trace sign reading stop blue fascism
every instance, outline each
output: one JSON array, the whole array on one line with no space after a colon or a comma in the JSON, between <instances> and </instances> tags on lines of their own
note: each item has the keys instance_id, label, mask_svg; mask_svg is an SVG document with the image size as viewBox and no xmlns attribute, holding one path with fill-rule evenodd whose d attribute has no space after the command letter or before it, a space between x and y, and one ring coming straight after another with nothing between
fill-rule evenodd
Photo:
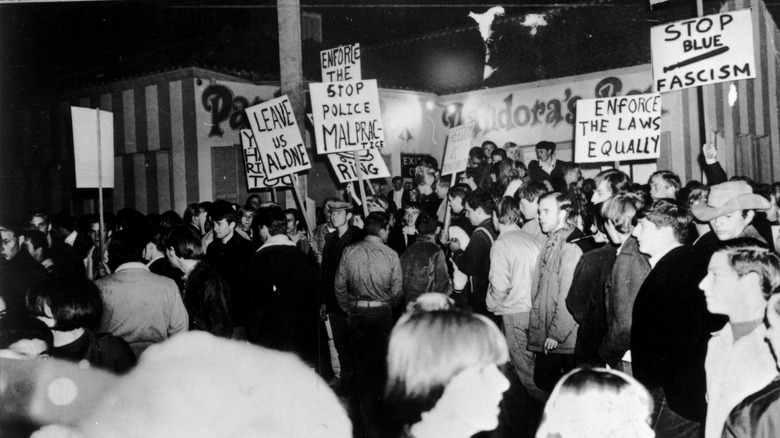
<instances>
[{"instance_id":1,"label":"sign reading stop blue fascism","mask_svg":"<svg viewBox=\"0 0 780 438\"><path fill-rule=\"evenodd\" d=\"M246 114L260 154L260 161L268 179L275 179L309 169L311 165L287 95L265 102L246 109Z\"/></svg>"},{"instance_id":2,"label":"sign reading stop blue fascism","mask_svg":"<svg viewBox=\"0 0 780 438\"><path fill-rule=\"evenodd\" d=\"M385 141L376 80L364 80L327 83L310 83L310 93L312 104L312 110L318 154L355 151L373 148L383 148Z\"/></svg>"},{"instance_id":3,"label":"sign reading stop blue fascism","mask_svg":"<svg viewBox=\"0 0 780 438\"><path fill-rule=\"evenodd\" d=\"M688 19L651 28L651 46L655 92L663 93L697 86L742 79L754 78L756 74L751 13L748 9Z\"/></svg>"}]
</instances>

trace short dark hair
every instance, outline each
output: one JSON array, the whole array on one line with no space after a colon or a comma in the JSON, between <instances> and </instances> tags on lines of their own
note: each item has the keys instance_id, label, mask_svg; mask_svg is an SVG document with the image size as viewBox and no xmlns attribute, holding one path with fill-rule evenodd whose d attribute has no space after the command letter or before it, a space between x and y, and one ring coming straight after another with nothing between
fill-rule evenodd
<instances>
[{"instance_id":1,"label":"short dark hair","mask_svg":"<svg viewBox=\"0 0 780 438\"><path fill-rule=\"evenodd\" d=\"M607 169L597 174L594 179L597 188L602 180L606 180L613 195L630 191L631 189L632 182L629 176L623 172L617 169Z\"/></svg>"},{"instance_id":2,"label":"short dark hair","mask_svg":"<svg viewBox=\"0 0 780 438\"><path fill-rule=\"evenodd\" d=\"M32 287L27 294L27 307L29 312L37 316L46 316L44 307L48 306L51 311L55 324L52 328L59 331L69 331L81 328L87 328L91 330L96 330L100 322L103 311L103 303L99 288L91 281L85 278L70 276L64 277L52 277Z\"/></svg>"},{"instance_id":3,"label":"short dark hair","mask_svg":"<svg viewBox=\"0 0 780 438\"><path fill-rule=\"evenodd\" d=\"M146 224L146 219L144 214L132 208L123 208L118 210L116 216L116 221L117 227L125 230L132 229L142 229Z\"/></svg>"},{"instance_id":4,"label":"short dark hair","mask_svg":"<svg viewBox=\"0 0 780 438\"><path fill-rule=\"evenodd\" d=\"M149 227L143 231L143 240L144 246L149 243L153 243L158 251L164 252L165 248L163 244L163 239L167 233L163 227Z\"/></svg>"},{"instance_id":5,"label":"short dark hair","mask_svg":"<svg viewBox=\"0 0 780 438\"><path fill-rule=\"evenodd\" d=\"M392 178L391 182L395 183L393 182L399 181L403 182L403 177L400 176L396 176Z\"/></svg>"},{"instance_id":6,"label":"short dark hair","mask_svg":"<svg viewBox=\"0 0 780 438\"><path fill-rule=\"evenodd\" d=\"M466 199L472 192L471 188L465 184L457 184L453 186L448 190L448 196L452 198L459 198Z\"/></svg>"},{"instance_id":7,"label":"short dark hair","mask_svg":"<svg viewBox=\"0 0 780 438\"><path fill-rule=\"evenodd\" d=\"M673 231L674 236L678 243L684 243L688 235L688 227L692 220L692 215L688 209L675 200L665 198L654 201L651 205L640 210L638 217L640 219L645 219L653 223L657 228L666 227L671 227Z\"/></svg>"},{"instance_id":8,"label":"short dark hair","mask_svg":"<svg viewBox=\"0 0 780 438\"><path fill-rule=\"evenodd\" d=\"M212 222L217 222L224 219L229 223L234 223L238 221L238 216L234 207L230 202L223 200L217 200L211 204L208 210L208 216Z\"/></svg>"},{"instance_id":9,"label":"short dark hair","mask_svg":"<svg viewBox=\"0 0 780 438\"><path fill-rule=\"evenodd\" d=\"M475 146L470 149L469 153L469 157L470 159L474 158L475 159L484 160L485 156L484 157L484 152L481 147L479 147Z\"/></svg>"},{"instance_id":10,"label":"short dark hair","mask_svg":"<svg viewBox=\"0 0 780 438\"><path fill-rule=\"evenodd\" d=\"M420 235L430 235L435 234L439 224L438 218L434 215L426 211L422 211L416 220L415 227Z\"/></svg>"},{"instance_id":11,"label":"short dark hair","mask_svg":"<svg viewBox=\"0 0 780 438\"><path fill-rule=\"evenodd\" d=\"M473 193L467 198L466 203L472 210L477 210L475 209L481 208L485 214L492 215L495 207L495 204L492 197L488 192L478 191Z\"/></svg>"},{"instance_id":12,"label":"short dark hair","mask_svg":"<svg viewBox=\"0 0 780 438\"><path fill-rule=\"evenodd\" d=\"M562 166L562 173L565 175L569 173L570 172L580 169L580 165L577 163L567 163Z\"/></svg>"},{"instance_id":13,"label":"short dark hair","mask_svg":"<svg viewBox=\"0 0 780 438\"><path fill-rule=\"evenodd\" d=\"M76 230L77 222L76 218L61 212L51 215L49 222L53 230L63 229L69 232Z\"/></svg>"},{"instance_id":14,"label":"short dark hair","mask_svg":"<svg viewBox=\"0 0 780 438\"><path fill-rule=\"evenodd\" d=\"M263 226L267 227L269 234L273 236L286 233L287 223L286 213L278 206L268 206L259 208L256 216L258 227L262 228Z\"/></svg>"},{"instance_id":15,"label":"short dark hair","mask_svg":"<svg viewBox=\"0 0 780 438\"><path fill-rule=\"evenodd\" d=\"M139 230L130 229L128 230L122 230L114 232L108 248L108 264L112 271L124 263L133 262L138 262L142 260L143 248L147 242L144 242Z\"/></svg>"},{"instance_id":16,"label":"short dark hair","mask_svg":"<svg viewBox=\"0 0 780 438\"><path fill-rule=\"evenodd\" d=\"M551 152L555 152L556 148L556 144L550 141L541 141L536 144L535 149L545 149Z\"/></svg>"},{"instance_id":17,"label":"short dark hair","mask_svg":"<svg viewBox=\"0 0 780 438\"><path fill-rule=\"evenodd\" d=\"M184 221L179 214L172 210L169 210L161 214L160 226L164 228L170 228L176 225L181 225L186 223Z\"/></svg>"},{"instance_id":18,"label":"short dark hair","mask_svg":"<svg viewBox=\"0 0 780 438\"><path fill-rule=\"evenodd\" d=\"M549 192L549 188L545 184L541 182L530 182L523 185L517 192L518 200L524 199L531 203L540 198Z\"/></svg>"},{"instance_id":19,"label":"short dark hair","mask_svg":"<svg viewBox=\"0 0 780 438\"><path fill-rule=\"evenodd\" d=\"M22 235L28 240L32 243L33 249L43 248L45 253L48 248L48 243L46 235L42 232L36 229L31 229L22 231Z\"/></svg>"},{"instance_id":20,"label":"short dark hair","mask_svg":"<svg viewBox=\"0 0 780 438\"><path fill-rule=\"evenodd\" d=\"M520 209L518 201L511 197L506 196L499 199L495 208L496 217L500 224L507 225L517 223L520 217Z\"/></svg>"},{"instance_id":21,"label":"short dark hair","mask_svg":"<svg viewBox=\"0 0 780 438\"><path fill-rule=\"evenodd\" d=\"M24 313L13 313L0 318L0 349L6 349L15 343L21 340L27 340L38 339L47 344L47 350L51 349L53 345L53 334L47 325L36 318Z\"/></svg>"},{"instance_id":22,"label":"short dark hair","mask_svg":"<svg viewBox=\"0 0 780 438\"><path fill-rule=\"evenodd\" d=\"M507 155L506 150L500 148L494 149L491 154L491 157L498 155L505 159L507 158Z\"/></svg>"},{"instance_id":23,"label":"short dark hair","mask_svg":"<svg viewBox=\"0 0 780 438\"><path fill-rule=\"evenodd\" d=\"M389 217L386 213L380 212L372 212L366 217L365 222L365 227L367 235L379 236L380 231L386 229L389 225Z\"/></svg>"},{"instance_id":24,"label":"short dark hair","mask_svg":"<svg viewBox=\"0 0 780 438\"><path fill-rule=\"evenodd\" d=\"M195 233L193 229L186 225L179 225L171 228L163 240L164 247L173 249L176 256L184 259L193 260L200 260L202 257L202 246L201 239Z\"/></svg>"}]
</instances>

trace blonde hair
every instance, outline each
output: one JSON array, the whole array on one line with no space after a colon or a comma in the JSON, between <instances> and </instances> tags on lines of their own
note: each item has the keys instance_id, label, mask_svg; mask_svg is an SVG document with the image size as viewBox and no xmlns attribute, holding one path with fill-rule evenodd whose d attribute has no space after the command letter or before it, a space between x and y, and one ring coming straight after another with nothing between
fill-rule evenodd
<instances>
[{"instance_id":1,"label":"blonde hair","mask_svg":"<svg viewBox=\"0 0 780 438\"><path fill-rule=\"evenodd\" d=\"M439 399L452 378L469 367L480 364L502 364L508 361L509 355L505 338L496 325L486 317L456 309L414 313L397 324L391 334L388 351L388 377L386 389L386 402L395 412L397 421L403 425L412 425L419 421L422 413L430 411Z\"/></svg>"},{"instance_id":2,"label":"blonde hair","mask_svg":"<svg viewBox=\"0 0 780 438\"><path fill-rule=\"evenodd\" d=\"M651 438L655 435L649 424L649 418L653 411L653 401L647 390L632 377L618 371L602 368L579 368L565 375L555 386L545 407L542 421L535 438L547 438L551 437L566 438Z\"/></svg>"}]
</instances>

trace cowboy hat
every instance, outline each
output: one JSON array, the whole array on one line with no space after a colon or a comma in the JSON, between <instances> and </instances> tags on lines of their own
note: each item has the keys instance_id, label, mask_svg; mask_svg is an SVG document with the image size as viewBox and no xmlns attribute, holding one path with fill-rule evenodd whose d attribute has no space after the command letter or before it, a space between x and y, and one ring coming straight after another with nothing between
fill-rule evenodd
<instances>
[{"instance_id":1,"label":"cowboy hat","mask_svg":"<svg viewBox=\"0 0 780 438\"><path fill-rule=\"evenodd\" d=\"M731 181L712 186L710 192L706 205L696 205L691 207L692 214L700 221L707 222L719 217L736 211L745 210L766 210L770 208L770 203L763 197L753 193L751 186L743 181Z\"/></svg>"}]
</instances>

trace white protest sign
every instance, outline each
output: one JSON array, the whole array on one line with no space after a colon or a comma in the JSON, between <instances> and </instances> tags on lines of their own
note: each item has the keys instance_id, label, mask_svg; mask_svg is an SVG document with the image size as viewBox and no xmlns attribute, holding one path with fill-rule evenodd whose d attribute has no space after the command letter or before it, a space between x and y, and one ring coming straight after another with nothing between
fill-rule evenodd
<instances>
[{"instance_id":1,"label":"white protest sign","mask_svg":"<svg viewBox=\"0 0 780 438\"><path fill-rule=\"evenodd\" d=\"M658 158L660 154L660 133L661 99L660 93L591 99L582 99L577 102L575 133L575 154L574 161L578 163L587 163L634 160Z\"/></svg>"},{"instance_id":2,"label":"white protest sign","mask_svg":"<svg viewBox=\"0 0 780 438\"><path fill-rule=\"evenodd\" d=\"M101 187L111 189L114 185L114 144L113 113L100 110L100 154L98 154L98 119L97 110L87 108L71 107L74 148L74 160L76 175L76 188L98 188L98 156L100 155L102 182Z\"/></svg>"},{"instance_id":3,"label":"white protest sign","mask_svg":"<svg viewBox=\"0 0 780 438\"><path fill-rule=\"evenodd\" d=\"M359 43L351 45L341 46L326 50L320 52L320 60L323 82L333 82L361 80L360 47Z\"/></svg>"},{"instance_id":4,"label":"white protest sign","mask_svg":"<svg viewBox=\"0 0 780 438\"><path fill-rule=\"evenodd\" d=\"M240 131L240 139L245 161L245 168L248 190L257 189L263 189L281 187L288 187L292 186L292 177L288 175L273 179L268 179L264 171L262 163L260 160L260 152L251 129L244 129Z\"/></svg>"},{"instance_id":5,"label":"white protest sign","mask_svg":"<svg viewBox=\"0 0 780 438\"><path fill-rule=\"evenodd\" d=\"M753 44L753 32L750 9L698 17L653 27L651 31L651 46L655 92L662 93L698 86L755 77L756 73Z\"/></svg>"},{"instance_id":6,"label":"white protest sign","mask_svg":"<svg viewBox=\"0 0 780 438\"><path fill-rule=\"evenodd\" d=\"M442 176L457 173L465 170L468 164L469 152L471 148L471 143L475 127L475 122L471 122L451 129L448 132L446 151L442 167Z\"/></svg>"},{"instance_id":7,"label":"white protest sign","mask_svg":"<svg viewBox=\"0 0 780 438\"><path fill-rule=\"evenodd\" d=\"M378 150L372 149L358 151L361 171L365 179L384 178L390 177L390 173ZM340 183L345 183L358 181L357 170L355 166L354 153L350 152L348 153L343 153L327 154L328 158L337 176Z\"/></svg>"},{"instance_id":8,"label":"white protest sign","mask_svg":"<svg viewBox=\"0 0 780 438\"><path fill-rule=\"evenodd\" d=\"M282 97L258 104L246 109L246 114L260 153L260 160L268 179L273 179L310 169L311 165L289 100L287 96Z\"/></svg>"},{"instance_id":9,"label":"white protest sign","mask_svg":"<svg viewBox=\"0 0 780 438\"><path fill-rule=\"evenodd\" d=\"M310 83L310 91L315 129L315 134L318 154L323 154L352 151L373 148L380 148L384 146L384 133L380 111L378 90L376 80L366 80L329 83Z\"/></svg>"}]
</instances>

